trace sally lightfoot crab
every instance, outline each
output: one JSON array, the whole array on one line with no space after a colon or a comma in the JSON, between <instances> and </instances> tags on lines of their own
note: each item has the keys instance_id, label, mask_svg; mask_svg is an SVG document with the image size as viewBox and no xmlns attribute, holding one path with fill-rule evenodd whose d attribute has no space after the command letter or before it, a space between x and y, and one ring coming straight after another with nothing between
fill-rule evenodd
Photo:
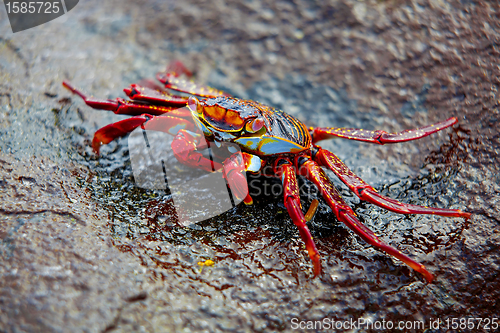
<instances>
[{"instance_id":1,"label":"sally lightfoot crab","mask_svg":"<svg viewBox=\"0 0 500 333\"><path fill-rule=\"evenodd\" d=\"M190 72L179 62L174 62L168 67L166 72L158 74L157 78L165 87L160 87L150 82L144 85L133 84L124 90L130 99L100 100L88 97L67 82L63 82L64 86L79 96L92 108L112 111L117 114L125 114L133 117L105 126L97 131L92 142L93 149L98 153L100 146L127 134L139 126L151 130L167 132L175 136L171 146L175 156L182 164L210 171L224 169L223 175L234 194L248 204L252 203L243 172L259 173L263 170L271 170L270 175L280 177L284 191L284 204L293 222L297 227L313 265L314 275L321 274L320 256L306 224L307 220L301 206L296 175L304 176L315 184L337 218L369 244L397 258L424 276L430 283L434 276L421 264L408 257L395 248L384 243L368 228L359 221L355 213L343 200L322 169L327 167L362 200L400 214L432 214L444 216L470 218L470 213L454 209L435 208L403 203L382 195L356 175L333 153L316 145L317 141L337 137L382 145L408 141L421 138L456 124L458 119L453 118L421 128L392 133L359 129L329 127L309 128L296 118L281 111L254 101L235 98L224 92L183 79L182 75L191 76ZM223 142L239 145L241 149L240 163L234 155L219 161L207 158L202 153L209 142L217 145ZM176 91L188 94L192 97L174 95L169 91ZM194 133L195 125L202 130L204 136Z\"/></svg>"}]
</instances>

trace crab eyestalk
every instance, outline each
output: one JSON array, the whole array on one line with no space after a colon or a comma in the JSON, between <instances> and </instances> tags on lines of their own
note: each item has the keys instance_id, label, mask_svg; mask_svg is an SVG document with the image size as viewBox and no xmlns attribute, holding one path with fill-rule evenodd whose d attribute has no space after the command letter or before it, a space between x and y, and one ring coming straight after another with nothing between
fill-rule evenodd
<instances>
[{"instance_id":1,"label":"crab eyestalk","mask_svg":"<svg viewBox=\"0 0 500 333\"><path fill-rule=\"evenodd\" d=\"M249 133L255 133L262 129L262 128L264 125L264 120L263 120L260 118L256 118L246 123L245 128L245 130Z\"/></svg>"},{"instance_id":2,"label":"crab eyestalk","mask_svg":"<svg viewBox=\"0 0 500 333\"><path fill-rule=\"evenodd\" d=\"M191 96L188 100L188 107L191 111L194 114L198 114L202 113L202 110L198 108L199 102L199 100L195 97Z\"/></svg>"}]
</instances>

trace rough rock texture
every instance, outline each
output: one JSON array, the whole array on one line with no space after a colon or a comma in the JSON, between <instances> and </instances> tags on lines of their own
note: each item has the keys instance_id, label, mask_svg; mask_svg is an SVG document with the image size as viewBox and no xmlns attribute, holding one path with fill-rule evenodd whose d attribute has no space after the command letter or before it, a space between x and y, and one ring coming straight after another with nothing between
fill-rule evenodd
<instances>
[{"instance_id":1,"label":"rough rock texture","mask_svg":"<svg viewBox=\"0 0 500 333\"><path fill-rule=\"evenodd\" d=\"M2 278L0 283L2 311L1 317L3 329L11 331L67 331L68 326L73 330L102 330L131 302L144 294L141 284L145 270L138 260L114 247L106 229L106 215L92 212L93 203L75 182L75 176L82 177L86 172L73 165L70 170L64 166L55 164L43 158L34 158L23 161L2 154L0 158L2 171L1 216L1 228Z\"/></svg>"},{"instance_id":2,"label":"rough rock texture","mask_svg":"<svg viewBox=\"0 0 500 333\"><path fill-rule=\"evenodd\" d=\"M287 331L292 329L291 320L359 320L424 321L426 330L432 318L499 317L500 175L499 95L500 7L495 2L467 1L243 1L82 1L70 13L50 23L12 35L4 10L0 12L0 308L0 332L64 331ZM432 284L396 260L368 246L339 223L323 203L310 227L323 259L324 274L314 280L304 247L278 196L256 194L254 207L239 206L220 216L184 229L168 223L168 202L161 193L138 190L132 181L126 139L105 146L99 158L92 154L89 144L95 129L124 117L92 110L60 87L64 78L94 95L104 98L122 97L121 88L153 75L175 59L181 59L196 72L197 79L242 97L255 99L279 107L314 126L327 125L399 130L457 116L461 123L453 129L419 141L382 148L340 140L324 143L357 173L383 193L405 202L466 209L474 214L470 220L423 216L400 216L360 202L337 181L335 183L363 221L386 241L426 265L437 277ZM305 206L316 196L311 186L305 182L303 195ZM199 270L198 261L213 259L216 265ZM443 326L430 332L447 331Z\"/></svg>"}]
</instances>

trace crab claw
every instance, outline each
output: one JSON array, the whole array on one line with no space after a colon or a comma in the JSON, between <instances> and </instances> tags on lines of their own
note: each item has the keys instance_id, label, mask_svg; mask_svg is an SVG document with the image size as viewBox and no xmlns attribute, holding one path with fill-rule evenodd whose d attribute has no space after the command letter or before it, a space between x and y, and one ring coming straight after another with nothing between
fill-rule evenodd
<instances>
[{"instance_id":1,"label":"crab claw","mask_svg":"<svg viewBox=\"0 0 500 333\"><path fill-rule=\"evenodd\" d=\"M93 139L92 144L93 149L96 154L99 155L100 147L103 144L107 144L119 137L121 137L129 133L149 120L151 117L147 115L142 115L125 119L121 121L116 122L103 127L96 132Z\"/></svg>"},{"instance_id":2,"label":"crab claw","mask_svg":"<svg viewBox=\"0 0 500 333\"><path fill-rule=\"evenodd\" d=\"M240 201L243 200L247 205L252 203L253 201L249 195L248 185L247 180L245 174L245 169L243 163L241 162L242 158L240 154L234 154L228 158L223 162L224 166L223 173L228 185L236 199Z\"/></svg>"}]
</instances>

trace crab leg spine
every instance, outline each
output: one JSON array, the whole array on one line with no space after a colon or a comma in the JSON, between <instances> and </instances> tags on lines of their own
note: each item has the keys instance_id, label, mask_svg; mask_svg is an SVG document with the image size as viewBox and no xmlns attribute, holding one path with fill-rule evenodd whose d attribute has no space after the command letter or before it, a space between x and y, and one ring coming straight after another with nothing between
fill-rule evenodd
<instances>
[{"instance_id":1,"label":"crab leg spine","mask_svg":"<svg viewBox=\"0 0 500 333\"><path fill-rule=\"evenodd\" d=\"M419 139L451 126L458 122L457 118L453 117L444 121L422 127L416 129L406 130L396 133L390 133L380 130L374 131L352 128L337 128L333 127L327 128L316 128L312 131L313 143L326 139L337 137L347 139L372 143L383 145L383 144L387 144L403 142Z\"/></svg>"},{"instance_id":2,"label":"crab leg spine","mask_svg":"<svg viewBox=\"0 0 500 333\"><path fill-rule=\"evenodd\" d=\"M301 237L304 242L310 258L313 263L314 276L321 274L321 267L320 256L310 232L306 224L306 220L302 211L300 202L299 191L296 176L295 169L289 161L276 167L277 171L281 176L284 192L284 204L293 222L297 227Z\"/></svg>"},{"instance_id":3,"label":"crab leg spine","mask_svg":"<svg viewBox=\"0 0 500 333\"><path fill-rule=\"evenodd\" d=\"M315 184L321 192L323 197L334 212L339 220L343 222L348 227L369 244L393 256L402 261L425 277L430 283L433 279L433 275L427 271L424 265L418 263L402 253L398 250L382 242L375 234L375 233L365 226L356 218L356 214L352 210L343 200L335 189L326 175L319 165L313 161L309 160L302 164L301 175L305 176Z\"/></svg>"}]
</instances>

